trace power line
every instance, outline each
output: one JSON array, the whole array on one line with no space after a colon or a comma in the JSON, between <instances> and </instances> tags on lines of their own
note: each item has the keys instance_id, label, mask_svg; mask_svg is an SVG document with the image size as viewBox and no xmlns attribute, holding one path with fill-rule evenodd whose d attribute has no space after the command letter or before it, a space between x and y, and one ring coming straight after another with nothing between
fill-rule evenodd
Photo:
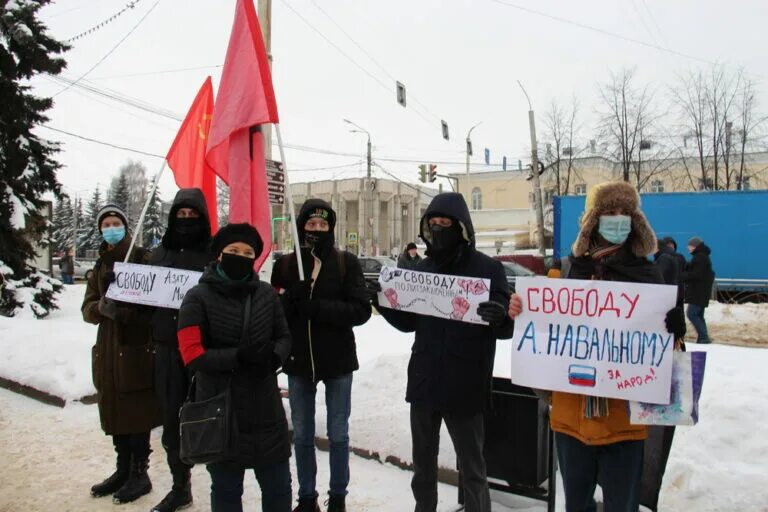
<instances>
[{"instance_id":1,"label":"power line","mask_svg":"<svg viewBox=\"0 0 768 512\"><path fill-rule=\"evenodd\" d=\"M665 45L669 45L661 29L647 3L646 0L641 0L641 1L651 20L660 38Z\"/></svg>"},{"instance_id":2,"label":"power line","mask_svg":"<svg viewBox=\"0 0 768 512\"><path fill-rule=\"evenodd\" d=\"M403 180L386 169L379 164L375 162L372 163L387 175L394 179L398 182L408 187L417 192L422 193L431 198L434 198L436 194L430 194L427 192L428 188L419 188Z\"/></svg>"},{"instance_id":3,"label":"power line","mask_svg":"<svg viewBox=\"0 0 768 512\"><path fill-rule=\"evenodd\" d=\"M135 0L128 3L125 7L115 14L100 23L81 33L64 41L66 43L70 43L79 39L96 31L112 21L116 19L129 9L133 9L140 0Z\"/></svg>"},{"instance_id":4,"label":"power line","mask_svg":"<svg viewBox=\"0 0 768 512\"><path fill-rule=\"evenodd\" d=\"M95 139L52 127L48 125L40 125L41 127L60 133L80 139L90 142L126 151L152 157L164 159L165 156L131 148L114 144L108 142Z\"/></svg>"},{"instance_id":5,"label":"power line","mask_svg":"<svg viewBox=\"0 0 768 512\"><path fill-rule=\"evenodd\" d=\"M126 35L122 38L98 61L89 69L73 82L74 83L66 87L53 95L54 98L67 90L84 78L104 61L135 31L156 7L160 2L162 0L156 0L152 6L136 24L131 29Z\"/></svg>"},{"instance_id":6,"label":"power line","mask_svg":"<svg viewBox=\"0 0 768 512\"><path fill-rule=\"evenodd\" d=\"M193 67L169 69L146 72L129 74L94 77L89 78L91 81L96 80L102 80L122 78L129 78L133 77L157 75L200 70L218 68L223 68L223 63L218 65L214 65Z\"/></svg>"}]
</instances>

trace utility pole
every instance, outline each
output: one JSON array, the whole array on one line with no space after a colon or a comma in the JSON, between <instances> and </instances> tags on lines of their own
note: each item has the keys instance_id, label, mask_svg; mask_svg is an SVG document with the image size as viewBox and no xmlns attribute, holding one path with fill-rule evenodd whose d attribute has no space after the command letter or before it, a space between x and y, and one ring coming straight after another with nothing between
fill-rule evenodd
<instances>
[{"instance_id":1,"label":"utility pole","mask_svg":"<svg viewBox=\"0 0 768 512\"><path fill-rule=\"evenodd\" d=\"M537 143L535 127L535 116L527 93L519 80L518 83L525 95L529 105L529 113L528 111L530 135L532 151L532 169L534 192L534 207L536 215L537 229L537 241L540 254L545 257L546 251L544 237L544 221L539 172L538 163L538 158Z\"/></svg>"},{"instance_id":2,"label":"utility pole","mask_svg":"<svg viewBox=\"0 0 768 512\"><path fill-rule=\"evenodd\" d=\"M470 211L472 208L472 193L470 171L470 157L473 153L472 149L471 134L474 129L482 123L481 121L470 128L467 135L466 140L466 168L467 190L467 200L470 206Z\"/></svg>"},{"instance_id":3,"label":"utility pole","mask_svg":"<svg viewBox=\"0 0 768 512\"><path fill-rule=\"evenodd\" d=\"M371 136L369 132L355 123L347 119L343 119L344 122L356 128L350 131L353 133L364 133L367 137L367 173L362 192L363 200L363 215L364 219L363 228L363 233L360 234L359 246L367 249L370 242L370 250L366 251L365 255L371 255L373 244L372 228L371 224L374 215L373 210L373 198L374 192L372 178L372 151Z\"/></svg>"}]
</instances>

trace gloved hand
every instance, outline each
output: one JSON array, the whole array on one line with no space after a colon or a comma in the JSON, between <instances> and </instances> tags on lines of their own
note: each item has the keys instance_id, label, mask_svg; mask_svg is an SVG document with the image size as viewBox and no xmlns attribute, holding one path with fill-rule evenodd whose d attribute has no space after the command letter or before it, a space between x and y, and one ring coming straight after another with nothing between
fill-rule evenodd
<instances>
[{"instance_id":1,"label":"gloved hand","mask_svg":"<svg viewBox=\"0 0 768 512\"><path fill-rule=\"evenodd\" d=\"M262 365L266 362L269 361L270 353L262 344L249 344L238 348L236 355L238 362L241 366L257 366Z\"/></svg>"},{"instance_id":2,"label":"gloved hand","mask_svg":"<svg viewBox=\"0 0 768 512\"><path fill-rule=\"evenodd\" d=\"M98 304L98 310L101 315L114 321L117 315L117 306L114 300L102 297Z\"/></svg>"},{"instance_id":3,"label":"gloved hand","mask_svg":"<svg viewBox=\"0 0 768 512\"><path fill-rule=\"evenodd\" d=\"M487 301L479 304L477 309L477 313L484 321L488 322L490 326L497 327L502 326L508 317L508 313L505 307L500 303L492 301Z\"/></svg>"},{"instance_id":4,"label":"gloved hand","mask_svg":"<svg viewBox=\"0 0 768 512\"><path fill-rule=\"evenodd\" d=\"M300 281L285 291L289 302L296 310L299 314L306 315L309 313L310 296L312 288L312 281L310 280Z\"/></svg>"},{"instance_id":5,"label":"gloved hand","mask_svg":"<svg viewBox=\"0 0 768 512\"><path fill-rule=\"evenodd\" d=\"M104 284L104 288L107 289L110 285L112 283L116 280L116 274L112 271L108 271L104 274L103 278Z\"/></svg>"},{"instance_id":6,"label":"gloved hand","mask_svg":"<svg viewBox=\"0 0 768 512\"><path fill-rule=\"evenodd\" d=\"M258 377L262 378L266 377L270 375L275 375L280 367L283 365L278 355L272 352L270 359L265 358L262 362L258 364L253 367L253 374Z\"/></svg>"},{"instance_id":7,"label":"gloved hand","mask_svg":"<svg viewBox=\"0 0 768 512\"><path fill-rule=\"evenodd\" d=\"M687 328L684 315L682 309L677 307L668 311L665 318L665 324L667 331L673 335L675 340L683 339L687 331Z\"/></svg>"},{"instance_id":8,"label":"gloved hand","mask_svg":"<svg viewBox=\"0 0 768 512\"><path fill-rule=\"evenodd\" d=\"M374 305L378 305L378 295L382 290L381 284L377 281L366 281L365 292L368 298Z\"/></svg>"}]
</instances>

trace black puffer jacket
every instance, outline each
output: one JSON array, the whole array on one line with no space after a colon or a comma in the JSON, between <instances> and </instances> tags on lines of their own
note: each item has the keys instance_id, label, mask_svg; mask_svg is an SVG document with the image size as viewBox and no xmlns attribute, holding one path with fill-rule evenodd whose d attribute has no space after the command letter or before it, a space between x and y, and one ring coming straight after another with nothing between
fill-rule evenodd
<instances>
[{"instance_id":1,"label":"black puffer jacket","mask_svg":"<svg viewBox=\"0 0 768 512\"><path fill-rule=\"evenodd\" d=\"M693 252L691 261L686 265L686 269L682 274L682 278L685 284L685 302L703 307L708 305L712 293L712 289L715 277L710 257L711 249L702 242Z\"/></svg>"},{"instance_id":2,"label":"black puffer jacket","mask_svg":"<svg viewBox=\"0 0 768 512\"><path fill-rule=\"evenodd\" d=\"M417 266L423 259L417 254L413 259L406 251L399 256L397 263L397 267L405 269L414 270Z\"/></svg>"},{"instance_id":3,"label":"black puffer jacket","mask_svg":"<svg viewBox=\"0 0 768 512\"><path fill-rule=\"evenodd\" d=\"M407 401L435 410L460 414L475 414L484 411L489 399L496 344L496 339L512 338L514 324L509 320L500 328L473 324L404 312L382 307L377 309L391 325L404 332L416 332L408 370ZM452 275L491 279L490 299L508 308L510 294L502 264L475 249L474 230L468 208L462 196L454 193L437 195L426 211L421 224L421 236L430 248L427 219L436 214L449 217L462 226L466 245L459 258L448 267L440 269L432 258L428 257L421 261L415 270Z\"/></svg>"},{"instance_id":4,"label":"black puffer jacket","mask_svg":"<svg viewBox=\"0 0 768 512\"><path fill-rule=\"evenodd\" d=\"M284 366L284 370L288 375L301 376L318 381L347 374L359 368L353 327L364 324L371 316L371 307L365 291L365 281L357 257L345 251L340 252L333 248L333 237L325 251L318 256L321 266L312 290L308 314L297 310L292 304L288 292L282 295L285 312L292 333L292 351L289 359ZM274 264L271 282L278 290L290 290L299 283L297 258L294 252L283 257ZM324 200L309 200L304 205L297 219L300 242L304 240L304 226L311 210L322 208L331 211L331 237L335 222L335 213ZM314 264L314 258L309 249L305 247L302 251L302 263L306 279L310 278Z\"/></svg>"},{"instance_id":5,"label":"black puffer jacket","mask_svg":"<svg viewBox=\"0 0 768 512\"><path fill-rule=\"evenodd\" d=\"M261 345L268 359L273 352L284 362L290 351L290 335L277 294L269 284L259 282L258 275L246 282L232 281L216 273L214 262L206 271L199 284L189 291L185 297L179 315L179 336L182 352L190 368L196 372L196 400L205 400L223 391L230 383L238 431L235 461L245 467L265 467L287 459L290 455L290 444L286 418L275 375L271 374L261 378L255 375L251 366L239 366L236 354L240 346L245 302L250 299L251 305L246 343ZM200 330L204 351L189 361L190 354L184 340L188 338L185 329Z\"/></svg>"},{"instance_id":6,"label":"black puffer jacket","mask_svg":"<svg viewBox=\"0 0 768 512\"><path fill-rule=\"evenodd\" d=\"M677 306L682 306L684 295L684 286L681 277L681 271L678 259L673 249L665 245L661 245L659 251L654 256L654 261L663 278L664 284L670 285L674 285L678 287L677 302Z\"/></svg>"},{"instance_id":7,"label":"black puffer jacket","mask_svg":"<svg viewBox=\"0 0 768 512\"><path fill-rule=\"evenodd\" d=\"M150 262L151 265L203 272L210 259L208 252L211 237L209 216L205 199L200 189L179 189L174 199L169 215L168 227L163 237L161 246L153 251ZM193 208L201 214L199 221L204 227L204 235L194 244L190 246L182 245L179 241L179 236L175 229L177 211L182 207ZM174 309L162 308L156 308L153 314L152 323L153 338L156 343L177 345L176 337L178 318L178 311Z\"/></svg>"}]
</instances>

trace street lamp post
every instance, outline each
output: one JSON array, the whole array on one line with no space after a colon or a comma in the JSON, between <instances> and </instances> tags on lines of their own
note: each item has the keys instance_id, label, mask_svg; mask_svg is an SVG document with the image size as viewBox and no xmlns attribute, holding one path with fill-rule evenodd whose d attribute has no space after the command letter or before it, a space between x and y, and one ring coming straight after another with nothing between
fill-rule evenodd
<instances>
[{"instance_id":1,"label":"street lamp post","mask_svg":"<svg viewBox=\"0 0 768 512\"><path fill-rule=\"evenodd\" d=\"M358 244L367 243L373 238L370 235L369 215L373 217L371 205L373 192L371 184L372 170L372 151L371 136L369 132L355 123L347 119L343 119L344 122L356 128L350 133L364 133L367 137L367 171L364 192L364 203L363 214L364 218L362 238Z\"/></svg>"},{"instance_id":2,"label":"street lamp post","mask_svg":"<svg viewBox=\"0 0 768 512\"><path fill-rule=\"evenodd\" d=\"M531 161L534 192L534 205L537 223L538 234L537 239L540 253L543 257L546 253L544 235L543 206L539 175L538 158L537 143L535 127L535 119L534 114L529 97L522 84L518 80L518 83L526 97L529 105L529 124L531 143Z\"/></svg>"},{"instance_id":3,"label":"street lamp post","mask_svg":"<svg viewBox=\"0 0 768 512\"><path fill-rule=\"evenodd\" d=\"M481 121L470 128L467 135L466 140L466 168L467 190L467 197L470 205L470 209L472 209L472 193L470 171L470 157L472 153L471 136L472 131L483 122Z\"/></svg>"}]
</instances>

